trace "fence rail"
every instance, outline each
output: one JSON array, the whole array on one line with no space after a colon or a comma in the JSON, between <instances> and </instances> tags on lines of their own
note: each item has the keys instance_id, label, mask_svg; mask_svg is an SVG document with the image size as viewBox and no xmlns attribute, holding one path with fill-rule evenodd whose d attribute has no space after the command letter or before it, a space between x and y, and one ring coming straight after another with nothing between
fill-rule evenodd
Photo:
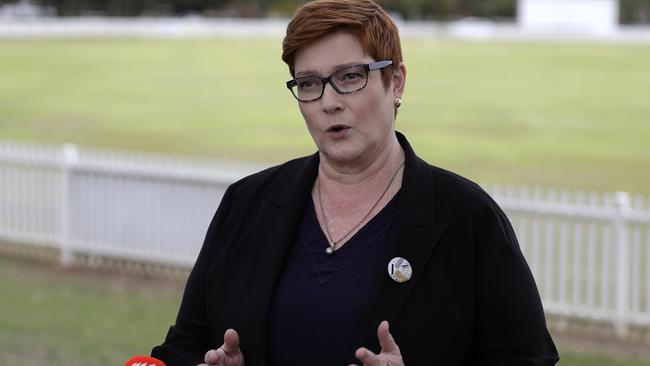
<instances>
[{"instance_id":1,"label":"fence rail","mask_svg":"<svg viewBox=\"0 0 650 366\"><path fill-rule=\"evenodd\" d=\"M156 155L130 154L78 148L72 145L65 145L61 147L0 142L0 239L35 246L47 245L60 248L62 262L69 265L78 254L145 261L188 267L194 262L209 222L225 190L230 183L252 172L255 168L227 162L212 162Z\"/></svg>"},{"instance_id":2,"label":"fence rail","mask_svg":"<svg viewBox=\"0 0 650 366\"><path fill-rule=\"evenodd\" d=\"M52 146L0 141L0 240L32 248L57 248L63 264L71 264L81 256L99 258L105 263L118 260L187 267L191 266L197 255L210 220L228 184L262 167L159 155L123 153L81 148L72 145ZM603 193L492 185L487 185L487 189L508 214L517 233L522 250L536 279L547 313L561 317L583 319L611 323L621 335L631 326L650 329L650 199L625 193Z\"/></svg>"},{"instance_id":3,"label":"fence rail","mask_svg":"<svg viewBox=\"0 0 650 366\"><path fill-rule=\"evenodd\" d=\"M507 187L493 186L488 188L492 195L508 213L516 232L523 252L527 259L538 284L547 312L563 316L612 322L619 334L624 334L630 325L650 328L650 200L641 196L632 196L626 192L608 193L587 192L521 187Z\"/></svg>"}]
</instances>

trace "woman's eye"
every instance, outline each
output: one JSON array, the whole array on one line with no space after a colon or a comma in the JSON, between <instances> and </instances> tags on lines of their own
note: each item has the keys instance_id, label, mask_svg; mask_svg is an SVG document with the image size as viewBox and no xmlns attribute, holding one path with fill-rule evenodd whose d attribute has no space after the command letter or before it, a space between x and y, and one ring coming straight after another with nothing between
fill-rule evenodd
<instances>
[{"instance_id":1,"label":"woman's eye","mask_svg":"<svg viewBox=\"0 0 650 366\"><path fill-rule=\"evenodd\" d=\"M313 81L302 81L298 83L298 87L301 89L309 88L313 86L314 85Z\"/></svg>"},{"instance_id":2,"label":"woman's eye","mask_svg":"<svg viewBox=\"0 0 650 366\"><path fill-rule=\"evenodd\" d=\"M361 75L357 73L346 73L345 75L345 79L348 80L354 80L361 77Z\"/></svg>"}]
</instances>

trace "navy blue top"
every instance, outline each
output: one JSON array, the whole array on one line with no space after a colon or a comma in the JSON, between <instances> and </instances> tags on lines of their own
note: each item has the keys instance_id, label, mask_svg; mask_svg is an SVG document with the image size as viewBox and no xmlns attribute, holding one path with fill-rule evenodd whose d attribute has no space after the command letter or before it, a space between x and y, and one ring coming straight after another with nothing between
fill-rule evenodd
<instances>
[{"instance_id":1,"label":"navy blue top","mask_svg":"<svg viewBox=\"0 0 650 366\"><path fill-rule=\"evenodd\" d=\"M357 348L364 345L354 344L358 340L360 320L368 305L372 283L378 276L387 275L387 263L378 263L394 220L395 195L387 205L331 257L325 254L328 242L318 223L313 202L310 200L276 289L270 312L269 345L270 365L297 365L330 366L347 365Z\"/></svg>"}]
</instances>

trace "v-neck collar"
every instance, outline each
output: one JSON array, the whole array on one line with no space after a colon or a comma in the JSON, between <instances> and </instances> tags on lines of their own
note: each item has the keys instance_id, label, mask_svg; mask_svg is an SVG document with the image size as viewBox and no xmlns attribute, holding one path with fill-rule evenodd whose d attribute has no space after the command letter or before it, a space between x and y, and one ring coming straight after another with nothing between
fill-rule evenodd
<instances>
[{"instance_id":1,"label":"v-neck collar","mask_svg":"<svg viewBox=\"0 0 650 366\"><path fill-rule=\"evenodd\" d=\"M386 231L392 226L394 211L394 203L399 193L389 200L387 205L363 226L340 248L331 256L325 254L325 250L329 245L327 238L321 228L317 219L314 202L310 200L299 232L299 241L305 251L318 278L321 285L323 285L352 262L368 248L376 244L379 239L383 237Z\"/></svg>"}]
</instances>

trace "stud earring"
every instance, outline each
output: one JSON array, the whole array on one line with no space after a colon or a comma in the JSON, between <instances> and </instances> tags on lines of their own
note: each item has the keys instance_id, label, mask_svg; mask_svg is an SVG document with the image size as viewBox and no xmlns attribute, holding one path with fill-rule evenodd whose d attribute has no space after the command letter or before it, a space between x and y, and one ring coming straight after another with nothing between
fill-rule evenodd
<instances>
[{"instance_id":1,"label":"stud earring","mask_svg":"<svg viewBox=\"0 0 650 366\"><path fill-rule=\"evenodd\" d=\"M394 101L394 105L395 109L398 109L402 104L401 98L397 97Z\"/></svg>"}]
</instances>

